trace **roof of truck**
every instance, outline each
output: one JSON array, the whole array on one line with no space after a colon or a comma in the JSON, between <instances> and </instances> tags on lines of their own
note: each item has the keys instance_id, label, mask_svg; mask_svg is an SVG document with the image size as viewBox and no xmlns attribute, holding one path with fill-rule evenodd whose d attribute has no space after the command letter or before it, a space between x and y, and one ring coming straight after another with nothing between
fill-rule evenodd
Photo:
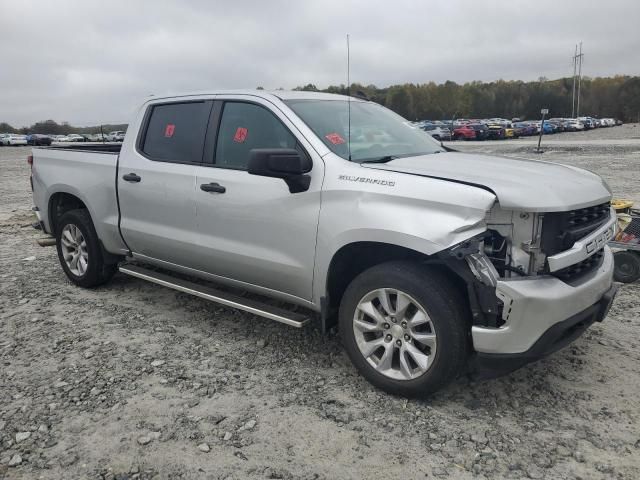
<instances>
[{"instance_id":1,"label":"roof of truck","mask_svg":"<svg viewBox=\"0 0 640 480\"><path fill-rule=\"evenodd\" d=\"M274 90L270 91L264 90L247 89L243 90L219 90L203 91L180 93L161 95L153 95L146 101L151 101L159 99L200 96L207 95L248 95L266 98L271 98L275 97L284 100L291 100L295 99L308 100L329 100L344 101L349 98L348 96L321 92L284 90ZM364 101L364 100L351 96L351 101Z\"/></svg>"}]
</instances>

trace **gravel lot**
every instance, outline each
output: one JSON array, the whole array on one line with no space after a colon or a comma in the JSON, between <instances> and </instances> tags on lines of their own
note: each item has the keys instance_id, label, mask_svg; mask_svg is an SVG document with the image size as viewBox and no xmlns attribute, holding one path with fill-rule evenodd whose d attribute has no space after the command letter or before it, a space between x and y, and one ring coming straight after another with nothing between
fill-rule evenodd
<instances>
[{"instance_id":1,"label":"gravel lot","mask_svg":"<svg viewBox=\"0 0 640 480\"><path fill-rule=\"evenodd\" d=\"M390 396L374 389L351 366L335 336L322 336L314 327L300 331L118 274L109 285L90 291L75 288L65 279L53 248L41 248L34 243L26 148L0 148L0 461L0 478L196 478L229 479L455 478L640 479L640 284L623 286L606 322L593 326L579 341L555 355L501 379L479 383L462 379L428 400L418 401ZM550 138L544 155L533 154L531 145L517 140L483 144L456 142L460 149L558 161L594 170L605 177L617 195L640 201L640 141L614 141L640 135L640 127L626 126ZM594 140L584 144L561 144L563 140Z\"/></svg>"}]
</instances>

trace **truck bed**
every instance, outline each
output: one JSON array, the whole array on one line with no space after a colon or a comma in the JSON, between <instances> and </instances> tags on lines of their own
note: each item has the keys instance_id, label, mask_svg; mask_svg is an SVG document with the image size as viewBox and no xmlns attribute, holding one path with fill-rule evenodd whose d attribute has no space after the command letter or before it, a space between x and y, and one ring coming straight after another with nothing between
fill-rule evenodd
<instances>
[{"instance_id":1,"label":"truck bed","mask_svg":"<svg viewBox=\"0 0 640 480\"><path fill-rule=\"evenodd\" d=\"M107 251L117 252L125 248L118 230L119 212L118 208L116 179L118 160L121 144L101 144L95 143L64 146L39 147L33 149L33 159L32 172L34 203L38 207L46 233L53 233L49 210L55 207L60 195L70 195L79 199L90 212L95 228ZM57 196L52 196L52 192L57 192Z\"/></svg>"},{"instance_id":2,"label":"truck bed","mask_svg":"<svg viewBox=\"0 0 640 480\"><path fill-rule=\"evenodd\" d=\"M101 153L113 153L117 154L121 151L122 143L94 143L90 144L75 144L59 145L43 147L38 147L36 148L48 149L72 151L77 151Z\"/></svg>"}]
</instances>

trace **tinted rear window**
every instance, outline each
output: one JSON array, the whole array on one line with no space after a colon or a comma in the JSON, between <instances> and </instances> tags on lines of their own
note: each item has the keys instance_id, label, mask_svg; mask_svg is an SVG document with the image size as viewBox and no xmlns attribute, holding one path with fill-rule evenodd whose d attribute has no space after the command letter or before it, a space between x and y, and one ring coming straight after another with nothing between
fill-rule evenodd
<instances>
[{"instance_id":1,"label":"tinted rear window","mask_svg":"<svg viewBox=\"0 0 640 480\"><path fill-rule=\"evenodd\" d=\"M211 105L210 102L191 102L187 103L178 103L154 106L150 115L142 149L145 154L155 160L196 163L201 162L204 142Z\"/></svg>"}]
</instances>

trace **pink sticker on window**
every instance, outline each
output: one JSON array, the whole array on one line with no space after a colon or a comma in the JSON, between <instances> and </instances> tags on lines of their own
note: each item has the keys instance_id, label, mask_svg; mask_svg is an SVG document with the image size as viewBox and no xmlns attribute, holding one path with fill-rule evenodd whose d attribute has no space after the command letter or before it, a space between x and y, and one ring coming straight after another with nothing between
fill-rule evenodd
<instances>
[{"instance_id":1,"label":"pink sticker on window","mask_svg":"<svg viewBox=\"0 0 640 480\"><path fill-rule=\"evenodd\" d=\"M235 133L234 138L234 142L241 143L243 143L246 139L248 134L248 130L246 128L242 127L238 127Z\"/></svg>"},{"instance_id":2,"label":"pink sticker on window","mask_svg":"<svg viewBox=\"0 0 640 480\"><path fill-rule=\"evenodd\" d=\"M175 125L173 124L167 124L165 128L164 135L166 138L170 138L173 136L175 129Z\"/></svg>"},{"instance_id":3,"label":"pink sticker on window","mask_svg":"<svg viewBox=\"0 0 640 480\"><path fill-rule=\"evenodd\" d=\"M344 144L346 140L337 133L331 133L324 136L334 145Z\"/></svg>"}]
</instances>

